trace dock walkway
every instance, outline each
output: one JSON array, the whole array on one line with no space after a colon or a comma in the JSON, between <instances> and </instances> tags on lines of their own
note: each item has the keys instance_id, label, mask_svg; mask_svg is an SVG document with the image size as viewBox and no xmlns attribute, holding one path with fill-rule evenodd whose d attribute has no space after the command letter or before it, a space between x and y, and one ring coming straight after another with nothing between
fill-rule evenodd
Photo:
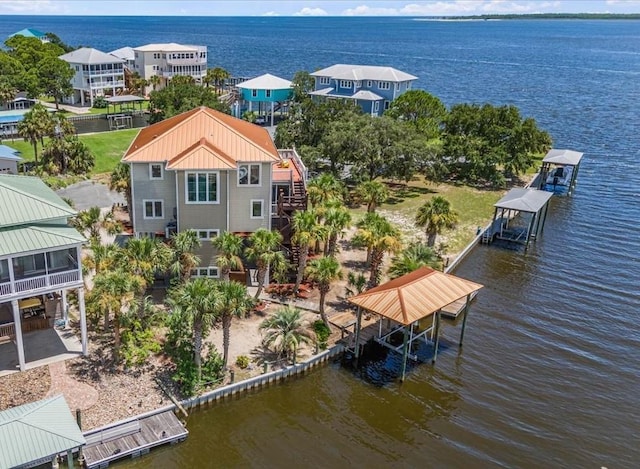
<instances>
[{"instance_id":1,"label":"dock walkway","mask_svg":"<svg viewBox=\"0 0 640 469\"><path fill-rule=\"evenodd\" d=\"M189 433L172 411L170 410L130 420L112 426L86 432L84 436L88 443L83 449L86 467L90 469L108 467L109 463L128 456L135 457L148 453L151 448L168 443L173 443L184 440Z\"/></svg>"}]
</instances>

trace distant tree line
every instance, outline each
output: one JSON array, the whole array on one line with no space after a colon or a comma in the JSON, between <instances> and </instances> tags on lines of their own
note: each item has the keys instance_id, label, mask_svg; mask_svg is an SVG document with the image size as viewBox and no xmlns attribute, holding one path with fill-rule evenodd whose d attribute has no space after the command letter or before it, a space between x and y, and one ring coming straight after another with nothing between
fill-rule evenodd
<instances>
[{"instance_id":1,"label":"distant tree line","mask_svg":"<svg viewBox=\"0 0 640 469\"><path fill-rule=\"evenodd\" d=\"M551 145L551 139L548 133L538 128L534 119L522 117L514 105L501 106L469 104L457 104L448 109L438 98L422 90L410 90L392 102L389 108L381 118L364 114L354 103L337 100L314 100L307 94L313 87L313 78L306 72L298 72L294 79L294 97L288 118L278 125L276 133L276 145L281 148L295 146L307 164L316 171L327 170L338 176L346 174L356 182L381 178L409 181L419 173L435 181L456 180L475 185L503 186L506 179L522 174L534 163L534 155L546 152Z\"/></svg>"}]
</instances>

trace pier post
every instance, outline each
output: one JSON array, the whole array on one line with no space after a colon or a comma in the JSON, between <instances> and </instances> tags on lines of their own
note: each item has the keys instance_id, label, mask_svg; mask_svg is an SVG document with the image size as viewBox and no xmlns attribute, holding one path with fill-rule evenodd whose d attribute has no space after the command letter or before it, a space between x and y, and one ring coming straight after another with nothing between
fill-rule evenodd
<instances>
[{"instance_id":1,"label":"pier post","mask_svg":"<svg viewBox=\"0 0 640 469\"><path fill-rule=\"evenodd\" d=\"M355 368L359 367L358 366L359 354L359 343L361 324L362 313L361 308L362 307L358 306L357 311L357 315L355 335L355 352L354 350L355 356Z\"/></svg>"},{"instance_id":2,"label":"pier post","mask_svg":"<svg viewBox=\"0 0 640 469\"><path fill-rule=\"evenodd\" d=\"M462 347L465 330L467 319L468 312L470 304L471 298L471 294L469 294L466 298L466 303L463 312L463 318L460 337L459 343L459 347Z\"/></svg>"},{"instance_id":3,"label":"pier post","mask_svg":"<svg viewBox=\"0 0 640 469\"><path fill-rule=\"evenodd\" d=\"M407 361L408 351L408 332L406 327L404 327L403 348L402 372L401 377L401 381L404 382L405 378Z\"/></svg>"},{"instance_id":4,"label":"pier post","mask_svg":"<svg viewBox=\"0 0 640 469\"><path fill-rule=\"evenodd\" d=\"M432 364L435 364L436 361L439 344L440 326L441 323L440 318L440 311L435 312L436 316L435 335L434 352L432 360Z\"/></svg>"}]
</instances>

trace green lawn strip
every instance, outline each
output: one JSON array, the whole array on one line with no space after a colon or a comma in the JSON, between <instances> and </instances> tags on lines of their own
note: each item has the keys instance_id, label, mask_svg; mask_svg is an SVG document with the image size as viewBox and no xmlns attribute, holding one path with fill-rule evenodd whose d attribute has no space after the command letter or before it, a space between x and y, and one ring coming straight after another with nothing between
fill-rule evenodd
<instances>
[{"instance_id":1,"label":"green lawn strip","mask_svg":"<svg viewBox=\"0 0 640 469\"><path fill-rule=\"evenodd\" d=\"M414 240L425 241L425 235L421 228L414 226L414 219L419 207L435 195L441 195L451 202L452 208L459 213L460 220L458 226L438 237L437 244L444 242L447 246L447 253L452 254L460 252L476 235L477 228L486 226L491 220L494 209L493 205L501 198L505 191L501 190L480 190L463 185L445 184L437 184L421 181L413 181L406 187L392 187L390 200L377 209L387 216L401 230L405 243ZM361 219L366 210L365 206L351 210L354 223Z\"/></svg>"},{"instance_id":2,"label":"green lawn strip","mask_svg":"<svg viewBox=\"0 0 640 469\"><path fill-rule=\"evenodd\" d=\"M126 129L124 130L97 133L79 136L80 140L86 144L95 157L95 166L90 174L91 176L104 173L110 173L121 159L124 153L139 130L140 129ZM22 158L26 161L33 161L34 157L33 148L30 143L19 140L13 141L4 141L3 143L21 152ZM40 144L38 147L38 153L40 156L42 149Z\"/></svg>"}]
</instances>

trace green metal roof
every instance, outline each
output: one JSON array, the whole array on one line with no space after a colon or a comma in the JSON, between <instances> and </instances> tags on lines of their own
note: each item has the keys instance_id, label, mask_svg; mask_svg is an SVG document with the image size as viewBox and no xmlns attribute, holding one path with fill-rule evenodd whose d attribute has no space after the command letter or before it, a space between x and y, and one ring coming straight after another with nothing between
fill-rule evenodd
<instances>
[{"instance_id":1,"label":"green metal roof","mask_svg":"<svg viewBox=\"0 0 640 469\"><path fill-rule=\"evenodd\" d=\"M52 398L31 403L16 407L0 412L0 468L21 467L35 461L51 458L56 454L84 445L86 442L63 396L59 395Z\"/></svg>"},{"instance_id":2,"label":"green metal roof","mask_svg":"<svg viewBox=\"0 0 640 469\"><path fill-rule=\"evenodd\" d=\"M83 243L87 240L74 228L66 225L34 225L0 228L0 256L15 254L33 251L50 249Z\"/></svg>"},{"instance_id":3,"label":"green metal roof","mask_svg":"<svg viewBox=\"0 0 640 469\"><path fill-rule=\"evenodd\" d=\"M3 227L36 223L40 221L73 216L77 213L70 207L52 190L40 179L36 177L9 175L0 175L0 227Z\"/></svg>"}]
</instances>

